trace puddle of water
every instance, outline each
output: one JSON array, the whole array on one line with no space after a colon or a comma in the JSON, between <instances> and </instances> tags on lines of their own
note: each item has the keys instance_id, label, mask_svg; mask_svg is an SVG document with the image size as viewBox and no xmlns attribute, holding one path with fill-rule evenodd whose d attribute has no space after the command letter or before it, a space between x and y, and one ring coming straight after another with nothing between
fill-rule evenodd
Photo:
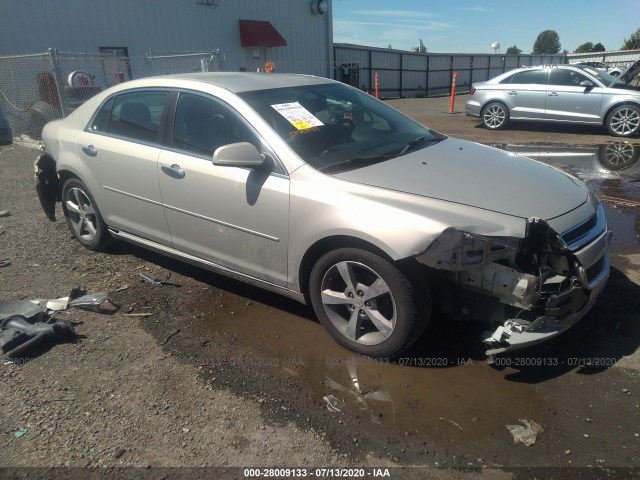
<instances>
[{"instance_id":1,"label":"puddle of water","mask_svg":"<svg viewBox=\"0 0 640 480\"><path fill-rule=\"evenodd\" d=\"M358 416L375 424L391 426L405 431L434 432L440 431L454 439L485 438L501 431L508 437L505 425L521 418L534 418L539 422L546 422L552 408L534 387L515 382L505 382L504 374L487 365L481 352L474 352L459 345L459 340L452 337L450 353L440 340L433 354L433 345L415 346L409 355L393 364L356 355L336 344L319 323L276 308L257 303L247 305L247 299L229 294L220 300L226 305L222 312L202 299L190 307L192 312L202 312L201 322L192 326L209 334L213 331L223 332L232 342L233 355L242 361L271 365L281 374L299 378L308 385L312 396L317 401L330 394L346 402L342 415ZM476 334L466 336L476 341Z\"/></svg>"},{"instance_id":2,"label":"puddle of water","mask_svg":"<svg viewBox=\"0 0 640 480\"><path fill-rule=\"evenodd\" d=\"M592 191L602 200L609 227L613 233L611 249L613 254L622 254L638 251L640 236L640 161L640 144L621 141L598 145L531 144L527 145L507 144L492 145L498 148L531 158L558 168L583 180Z\"/></svg>"}]
</instances>

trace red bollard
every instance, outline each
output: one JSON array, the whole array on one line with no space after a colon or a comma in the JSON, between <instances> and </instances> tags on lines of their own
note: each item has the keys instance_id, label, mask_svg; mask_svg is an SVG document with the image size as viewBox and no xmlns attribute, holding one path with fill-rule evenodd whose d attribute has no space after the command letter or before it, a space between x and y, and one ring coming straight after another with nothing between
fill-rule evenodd
<instances>
[{"instance_id":1,"label":"red bollard","mask_svg":"<svg viewBox=\"0 0 640 480\"><path fill-rule=\"evenodd\" d=\"M456 92L456 88L457 72L454 72L453 75L451 92L450 105L449 113L453 113L454 109L455 98Z\"/></svg>"}]
</instances>

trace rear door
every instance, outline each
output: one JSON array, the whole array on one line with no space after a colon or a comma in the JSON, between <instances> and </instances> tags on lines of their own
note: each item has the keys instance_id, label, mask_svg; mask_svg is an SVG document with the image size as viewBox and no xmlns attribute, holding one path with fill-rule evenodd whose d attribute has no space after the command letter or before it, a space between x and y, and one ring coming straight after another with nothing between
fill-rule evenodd
<instances>
[{"instance_id":1,"label":"rear door","mask_svg":"<svg viewBox=\"0 0 640 480\"><path fill-rule=\"evenodd\" d=\"M580 71L566 68L553 68L549 73L545 116L549 120L568 122L590 123L601 124L603 120L600 115L603 93L603 89L596 81ZM584 82L590 82L592 86L580 85Z\"/></svg>"},{"instance_id":2,"label":"rear door","mask_svg":"<svg viewBox=\"0 0 640 480\"><path fill-rule=\"evenodd\" d=\"M546 93L547 71L540 69L534 69L519 72L506 79L501 82L504 92L505 100L509 109L510 117L516 119L543 119L545 111Z\"/></svg>"},{"instance_id":3,"label":"rear door","mask_svg":"<svg viewBox=\"0 0 640 480\"><path fill-rule=\"evenodd\" d=\"M170 236L160 194L157 165L162 140L160 129L165 110L168 106L169 91L141 90L114 96L104 103L86 130L81 133L76 141L77 153L82 160L85 171L85 180L96 199L106 223L110 226L170 246Z\"/></svg>"}]
</instances>

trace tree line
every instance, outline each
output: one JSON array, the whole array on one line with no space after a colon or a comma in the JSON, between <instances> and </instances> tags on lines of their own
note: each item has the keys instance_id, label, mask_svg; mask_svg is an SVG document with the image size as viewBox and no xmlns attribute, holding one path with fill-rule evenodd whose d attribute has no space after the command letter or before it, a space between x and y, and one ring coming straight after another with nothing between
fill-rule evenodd
<instances>
[{"instance_id":1,"label":"tree line","mask_svg":"<svg viewBox=\"0 0 640 480\"><path fill-rule=\"evenodd\" d=\"M557 32L553 30L545 30L539 34L534 44L533 51L534 54L556 54L561 53L561 47L560 38ZM640 49L640 28L639 28L627 38L624 39L624 42L620 50L633 50ZM588 41L578 46L573 53L585 53L606 51L605 46L599 42L595 43ZM524 52L515 45L507 48L506 54L520 54ZM569 53L566 49L562 53Z\"/></svg>"}]
</instances>

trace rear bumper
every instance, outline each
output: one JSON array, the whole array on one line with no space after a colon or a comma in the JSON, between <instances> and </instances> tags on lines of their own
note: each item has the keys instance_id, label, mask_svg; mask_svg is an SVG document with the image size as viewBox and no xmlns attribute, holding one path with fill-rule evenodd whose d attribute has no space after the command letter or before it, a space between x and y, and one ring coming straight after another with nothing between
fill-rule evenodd
<instances>
[{"instance_id":1,"label":"rear bumper","mask_svg":"<svg viewBox=\"0 0 640 480\"><path fill-rule=\"evenodd\" d=\"M465 112L467 116L478 117L480 117L481 107L480 103L474 100L468 100L465 105Z\"/></svg>"}]
</instances>

